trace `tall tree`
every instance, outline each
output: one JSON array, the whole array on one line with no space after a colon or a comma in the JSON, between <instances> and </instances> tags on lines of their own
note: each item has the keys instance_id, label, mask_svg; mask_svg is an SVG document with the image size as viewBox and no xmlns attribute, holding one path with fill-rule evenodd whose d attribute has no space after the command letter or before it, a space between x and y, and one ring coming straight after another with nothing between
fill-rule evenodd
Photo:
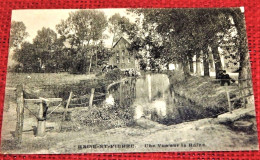
<instances>
[{"instance_id":1,"label":"tall tree","mask_svg":"<svg viewBox=\"0 0 260 160\"><path fill-rule=\"evenodd\" d=\"M116 41L120 39L120 37L121 37L126 33L129 28L131 24L128 18L125 17L120 15L121 14L117 13L115 14L109 18L108 23L109 21L108 25L109 23L108 28L109 26L109 32L111 32L113 37L112 38L112 47Z\"/></svg>"},{"instance_id":2,"label":"tall tree","mask_svg":"<svg viewBox=\"0 0 260 160\"><path fill-rule=\"evenodd\" d=\"M10 40L10 48L14 48L16 49L20 48L21 45L26 37L29 35L27 31L26 33L26 27L24 23L20 21L12 21L11 23Z\"/></svg>"},{"instance_id":3,"label":"tall tree","mask_svg":"<svg viewBox=\"0 0 260 160\"><path fill-rule=\"evenodd\" d=\"M19 66L21 70L21 71L26 72L40 72L41 68L40 69L40 64L39 57L38 57L36 49L34 45L28 42L24 42L23 44L22 42L21 48L16 50L13 59L20 63Z\"/></svg>"},{"instance_id":4,"label":"tall tree","mask_svg":"<svg viewBox=\"0 0 260 160\"><path fill-rule=\"evenodd\" d=\"M36 36L33 40L33 44L35 48L38 55L39 59L41 63L41 68L45 68L48 72L56 70L58 62L57 56L55 55L55 51L57 51L56 43L57 39L57 35L54 31L49 28L47 28L43 27L42 29L38 31Z\"/></svg>"},{"instance_id":5,"label":"tall tree","mask_svg":"<svg viewBox=\"0 0 260 160\"><path fill-rule=\"evenodd\" d=\"M92 58L93 54L94 55L93 51L90 46L90 44L94 44L95 43L102 38L103 33L105 30L107 26L107 22L106 17L103 12L94 10L80 10L75 12L71 12L69 16L66 20L62 20L56 27L59 34L65 37L65 38L70 45L70 50L72 55L75 55L73 59L73 63L78 64L72 69L76 72L85 73L87 70L88 65L89 67L89 72L91 68ZM87 56L88 60L86 58Z\"/></svg>"},{"instance_id":6,"label":"tall tree","mask_svg":"<svg viewBox=\"0 0 260 160\"><path fill-rule=\"evenodd\" d=\"M236 45L238 49L239 59L240 64L239 65L239 83L242 88L252 87L251 72L250 61L248 49L247 44L247 38L245 24L245 18L243 13L240 8L235 8L232 10L228 10L228 11L232 17L235 26L237 31L238 39ZM242 90L242 94L244 95L248 95L251 92L250 89L244 89L246 90ZM247 101L248 101L250 97L247 97Z\"/></svg>"},{"instance_id":7,"label":"tall tree","mask_svg":"<svg viewBox=\"0 0 260 160\"><path fill-rule=\"evenodd\" d=\"M203 48L203 64L204 68L203 66L204 70L204 76L210 76L209 67L209 58L208 47L206 44Z\"/></svg>"}]
</instances>

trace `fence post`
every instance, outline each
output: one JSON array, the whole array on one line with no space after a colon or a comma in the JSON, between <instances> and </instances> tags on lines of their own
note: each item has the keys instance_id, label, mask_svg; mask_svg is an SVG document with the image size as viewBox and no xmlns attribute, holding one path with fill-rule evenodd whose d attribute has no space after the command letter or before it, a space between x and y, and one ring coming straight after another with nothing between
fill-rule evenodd
<instances>
[{"instance_id":1,"label":"fence post","mask_svg":"<svg viewBox=\"0 0 260 160\"><path fill-rule=\"evenodd\" d=\"M39 106L38 117L38 122L36 136L44 136L45 133L46 121L44 118L43 114L44 112L43 100L42 99Z\"/></svg>"},{"instance_id":2,"label":"fence post","mask_svg":"<svg viewBox=\"0 0 260 160\"><path fill-rule=\"evenodd\" d=\"M246 107L246 101L245 101L243 88L240 83L238 84L239 88L239 96L243 98L241 98L242 100L242 105L245 109Z\"/></svg>"},{"instance_id":3,"label":"fence post","mask_svg":"<svg viewBox=\"0 0 260 160\"><path fill-rule=\"evenodd\" d=\"M17 119L15 135L18 145L21 145L22 141L23 124L24 118L24 104L23 85L18 85L17 88Z\"/></svg>"},{"instance_id":4,"label":"fence post","mask_svg":"<svg viewBox=\"0 0 260 160\"><path fill-rule=\"evenodd\" d=\"M227 95L228 104L229 108L229 112L232 113L232 107L230 99L229 91L227 90L227 86L225 86L225 90Z\"/></svg>"},{"instance_id":5,"label":"fence post","mask_svg":"<svg viewBox=\"0 0 260 160\"><path fill-rule=\"evenodd\" d=\"M63 121L65 121L67 114L68 108L73 94L73 92L71 91L67 102L63 116Z\"/></svg>"},{"instance_id":6,"label":"fence post","mask_svg":"<svg viewBox=\"0 0 260 160\"><path fill-rule=\"evenodd\" d=\"M93 103L94 96L95 88L92 88L91 91L91 93L89 101L89 106L92 107Z\"/></svg>"}]
</instances>

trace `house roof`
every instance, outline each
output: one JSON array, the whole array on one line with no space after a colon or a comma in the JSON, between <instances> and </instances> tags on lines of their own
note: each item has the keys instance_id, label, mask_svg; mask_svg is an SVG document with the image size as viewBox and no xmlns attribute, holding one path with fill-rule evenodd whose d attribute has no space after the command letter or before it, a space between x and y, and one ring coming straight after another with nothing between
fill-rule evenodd
<instances>
[{"instance_id":1,"label":"house roof","mask_svg":"<svg viewBox=\"0 0 260 160\"><path fill-rule=\"evenodd\" d=\"M129 42L123 37L122 37L113 45L112 49L113 48L120 42L118 41L122 41L121 40L128 44L130 44L130 42Z\"/></svg>"}]
</instances>

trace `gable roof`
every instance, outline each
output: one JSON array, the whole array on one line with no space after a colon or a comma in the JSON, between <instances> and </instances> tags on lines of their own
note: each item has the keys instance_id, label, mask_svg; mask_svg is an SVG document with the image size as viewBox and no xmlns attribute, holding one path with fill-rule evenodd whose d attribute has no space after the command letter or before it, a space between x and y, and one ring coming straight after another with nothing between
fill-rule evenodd
<instances>
[{"instance_id":1,"label":"gable roof","mask_svg":"<svg viewBox=\"0 0 260 160\"><path fill-rule=\"evenodd\" d=\"M124 37L122 37L113 45L112 49L113 48L120 42L118 41L122 41L121 40L130 45L130 41L129 43Z\"/></svg>"}]
</instances>

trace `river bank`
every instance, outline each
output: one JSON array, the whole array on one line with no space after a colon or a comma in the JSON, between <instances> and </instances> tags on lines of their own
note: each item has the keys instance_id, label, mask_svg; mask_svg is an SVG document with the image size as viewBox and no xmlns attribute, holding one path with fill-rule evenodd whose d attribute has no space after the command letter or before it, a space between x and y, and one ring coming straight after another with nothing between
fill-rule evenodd
<instances>
[{"instance_id":1,"label":"river bank","mask_svg":"<svg viewBox=\"0 0 260 160\"><path fill-rule=\"evenodd\" d=\"M173 90L175 94L184 98L188 101L196 106L198 106L205 111L207 117L213 117L228 111L228 103L226 91L230 92L230 98L238 97L238 93L234 92L231 92L231 91L239 89L237 84L233 84L229 86L221 86L219 82L214 79L210 77L190 76L185 79L182 73L172 71L174 72L168 72L169 79L171 84L171 90ZM240 102L239 100L233 103L234 108L238 108L241 107Z\"/></svg>"}]
</instances>

